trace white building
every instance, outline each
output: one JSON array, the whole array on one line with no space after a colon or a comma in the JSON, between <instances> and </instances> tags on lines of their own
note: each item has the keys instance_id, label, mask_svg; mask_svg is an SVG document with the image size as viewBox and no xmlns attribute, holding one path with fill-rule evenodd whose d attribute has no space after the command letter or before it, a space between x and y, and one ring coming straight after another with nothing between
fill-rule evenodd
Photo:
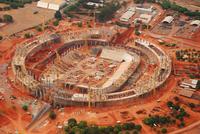
<instances>
[{"instance_id":1,"label":"white building","mask_svg":"<svg viewBox=\"0 0 200 134\"><path fill-rule=\"evenodd\" d=\"M89 2L85 5L90 6L94 6L98 8L98 7L102 7L105 6L101 3Z\"/></svg>"},{"instance_id":2,"label":"white building","mask_svg":"<svg viewBox=\"0 0 200 134\"><path fill-rule=\"evenodd\" d=\"M152 15L146 14L141 14L140 17L135 19L134 22L137 22L137 20L142 21L142 23L146 24L150 24L149 23L152 19Z\"/></svg>"},{"instance_id":3,"label":"white building","mask_svg":"<svg viewBox=\"0 0 200 134\"><path fill-rule=\"evenodd\" d=\"M184 87L182 88L186 87L196 89L198 81L199 80L193 79L186 79L184 80L180 83L180 87Z\"/></svg>"},{"instance_id":4,"label":"white building","mask_svg":"<svg viewBox=\"0 0 200 134\"><path fill-rule=\"evenodd\" d=\"M200 20L195 20L191 22L190 25L196 26L200 27Z\"/></svg>"},{"instance_id":5,"label":"white building","mask_svg":"<svg viewBox=\"0 0 200 134\"><path fill-rule=\"evenodd\" d=\"M67 4L65 0L40 0L39 2L38 0L37 7L50 9L58 11L60 9Z\"/></svg>"},{"instance_id":6,"label":"white building","mask_svg":"<svg viewBox=\"0 0 200 134\"><path fill-rule=\"evenodd\" d=\"M131 17L135 14L135 7L133 7L129 8L120 18L120 21L124 22L128 22Z\"/></svg>"},{"instance_id":7,"label":"white building","mask_svg":"<svg viewBox=\"0 0 200 134\"><path fill-rule=\"evenodd\" d=\"M150 8L136 7L136 11L140 13L152 13L153 11L153 6L150 7Z\"/></svg>"},{"instance_id":8,"label":"white building","mask_svg":"<svg viewBox=\"0 0 200 134\"><path fill-rule=\"evenodd\" d=\"M37 7L44 8L48 8L48 3L42 0L37 2Z\"/></svg>"},{"instance_id":9,"label":"white building","mask_svg":"<svg viewBox=\"0 0 200 134\"><path fill-rule=\"evenodd\" d=\"M171 22L175 19L171 16L166 16L162 22L163 23L169 23L167 24L173 23Z\"/></svg>"}]
</instances>

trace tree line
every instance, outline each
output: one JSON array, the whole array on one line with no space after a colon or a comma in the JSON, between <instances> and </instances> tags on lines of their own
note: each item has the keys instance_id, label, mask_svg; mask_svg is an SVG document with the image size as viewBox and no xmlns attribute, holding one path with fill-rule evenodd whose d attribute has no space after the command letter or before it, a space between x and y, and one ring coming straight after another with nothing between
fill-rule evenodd
<instances>
[{"instance_id":1,"label":"tree line","mask_svg":"<svg viewBox=\"0 0 200 134\"><path fill-rule=\"evenodd\" d=\"M17 0L0 0L0 3L3 3L8 5L9 6L1 7L0 6L0 11L4 11L8 10L13 9L23 8L25 4L30 3L32 3L32 0L21 0L23 1Z\"/></svg>"},{"instance_id":2,"label":"tree line","mask_svg":"<svg viewBox=\"0 0 200 134\"><path fill-rule=\"evenodd\" d=\"M178 6L175 2L171 2L168 0L156 0L158 1L154 0L147 0L147 2L152 3L156 3L156 2L160 5L161 5L162 8L166 10L169 9L176 11L180 13L182 13L186 15L191 17L195 17L196 19L200 19L200 12L198 11L191 11L185 7L183 7L179 5ZM142 4L146 1L144 0L134 0L135 3L140 4Z\"/></svg>"}]
</instances>

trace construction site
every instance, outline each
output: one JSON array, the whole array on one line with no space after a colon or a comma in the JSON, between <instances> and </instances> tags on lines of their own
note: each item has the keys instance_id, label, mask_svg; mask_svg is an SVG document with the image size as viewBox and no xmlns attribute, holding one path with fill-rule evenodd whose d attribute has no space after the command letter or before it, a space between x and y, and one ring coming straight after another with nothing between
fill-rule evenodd
<instances>
[{"instance_id":1,"label":"construction site","mask_svg":"<svg viewBox=\"0 0 200 134\"><path fill-rule=\"evenodd\" d=\"M159 3L150 3L146 1L142 4L131 1L119 2L122 6L116 12L112 19L106 22L102 22L98 21L98 15L103 7L108 5L106 1L92 0L75 5L81 10L69 11L70 16L66 17L61 11L61 19L46 20L45 16L41 17L40 25L4 37L0 41L0 121L0 134L108 134L112 133L117 134L139 133L144 134L163 134L167 133L174 134L199 134L200 122L200 52L199 39L200 21L195 18L189 17L184 14L179 14L173 10L164 10ZM42 9L38 6L40 10L49 11L50 7L41 7L47 9ZM60 9L59 4L54 10ZM76 1L68 2L73 5ZM5 27L15 25L11 23ZM32 5L35 9L36 2ZM58 25L53 24L58 21ZM31 35L26 38L25 35Z\"/></svg>"},{"instance_id":2,"label":"construction site","mask_svg":"<svg viewBox=\"0 0 200 134\"><path fill-rule=\"evenodd\" d=\"M152 43L142 39L136 39L131 48L122 44L113 45L111 42L116 31L112 30L106 31L107 30L102 28L100 29L92 29L63 34L53 34L43 37L44 38L39 37L29 42L26 42L18 46L12 61L12 69L15 76L15 82L25 87L27 92L36 97L44 100L56 106L75 106L77 105L82 106L86 105L101 106L112 105L130 101L136 99L141 96L147 95L154 91L164 84L166 80L169 76L171 71L171 62L169 57L158 47ZM37 58L37 54L41 56L40 52L44 54L45 59ZM41 51L45 49L50 50L46 54Z\"/></svg>"}]
</instances>

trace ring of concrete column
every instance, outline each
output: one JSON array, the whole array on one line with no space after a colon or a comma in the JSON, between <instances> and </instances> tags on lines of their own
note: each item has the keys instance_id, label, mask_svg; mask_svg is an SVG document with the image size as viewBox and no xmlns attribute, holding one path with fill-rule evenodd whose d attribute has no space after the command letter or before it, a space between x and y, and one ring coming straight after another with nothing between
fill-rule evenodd
<instances>
[{"instance_id":1,"label":"ring of concrete column","mask_svg":"<svg viewBox=\"0 0 200 134\"><path fill-rule=\"evenodd\" d=\"M163 51L155 45L147 41L138 39L135 42L138 48L129 47L127 46L110 46L112 47L116 47L125 49L131 52L137 53L138 55L145 54L142 50L147 51L153 54L158 61L159 65L156 72L158 72L155 77L157 81L152 87L148 87L142 91L135 93L135 91L140 89L134 89L123 91L108 93L104 94L103 99L93 101L84 99L74 100L71 98L72 94L68 91L64 91L55 87L56 88L49 89L45 87L36 79L30 74L32 73L28 71L25 66L26 57L30 56L38 51L43 47L47 47L45 46L48 45L49 41L43 42L34 41L27 45L21 46L20 50L16 50L12 63L12 68L14 73L16 77L16 81L20 83L25 87L30 94L36 97L43 99L49 96L46 100L56 106L79 105L87 105L91 102L95 106L102 106L108 105L119 104L137 99L138 97L150 94L153 90L158 88L162 86L165 82L169 76L171 71L171 61L164 51ZM63 55L71 50L79 48L83 46L85 42L85 40L78 39L80 40L74 40L68 41L61 47L56 50L61 55ZM110 45L108 41L103 39L87 39L88 45L95 45L108 46ZM52 61L56 58L56 54L54 51L48 58L44 60L41 64L45 63L50 60ZM148 57L151 58L153 57Z\"/></svg>"}]
</instances>

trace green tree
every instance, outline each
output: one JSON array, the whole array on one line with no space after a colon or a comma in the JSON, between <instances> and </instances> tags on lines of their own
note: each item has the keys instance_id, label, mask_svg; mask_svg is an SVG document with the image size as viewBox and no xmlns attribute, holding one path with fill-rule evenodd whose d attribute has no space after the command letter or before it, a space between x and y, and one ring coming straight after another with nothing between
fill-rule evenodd
<instances>
[{"instance_id":1,"label":"green tree","mask_svg":"<svg viewBox=\"0 0 200 134\"><path fill-rule=\"evenodd\" d=\"M171 4L169 0L163 0L161 4L162 8L167 9L171 8Z\"/></svg>"},{"instance_id":2,"label":"green tree","mask_svg":"<svg viewBox=\"0 0 200 134\"><path fill-rule=\"evenodd\" d=\"M86 128L87 126L87 122L85 121L81 121L78 123L78 127L81 128Z\"/></svg>"},{"instance_id":3,"label":"green tree","mask_svg":"<svg viewBox=\"0 0 200 134\"><path fill-rule=\"evenodd\" d=\"M120 124L116 124L114 127L114 130L113 128L114 133L119 133L122 129L121 125Z\"/></svg>"},{"instance_id":4,"label":"green tree","mask_svg":"<svg viewBox=\"0 0 200 134\"><path fill-rule=\"evenodd\" d=\"M102 21L107 21L113 17L115 12L120 8L120 5L118 1L113 1L113 2L106 4L100 11L99 15L98 16L98 20L104 22Z\"/></svg>"},{"instance_id":5,"label":"green tree","mask_svg":"<svg viewBox=\"0 0 200 134\"><path fill-rule=\"evenodd\" d=\"M24 111L28 111L28 105L27 104L23 104L22 107L22 108Z\"/></svg>"},{"instance_id":6,"label":"green tree","mask_svg":"<svg viewBox=\"0 0 200 134\"><path fill-rule=\"evenodd\" d=\"M174 105L172 101L168 101L167 104L168 107L173 107Z\"/></svg>"},{"instance_id":7,"label":"green tree","mask_svg":"<svg viewBox=\"0 0 200 134\"><path fill-rule=\"evenodd\" d=\"M99 131L98 127L96 126L92 126L87 129L87 134L100 134Z\"/></svg>"},{"instance_id":8,"label":"green tree","mask_svg":"<svg viewBox=\"0 0 200 134\"><path fill-rule=\"evenodd\" d=\"M139 4L143 4L144 2L144 0L132 0L135 2L133 3Z\"/></svg>"},{"instance_id":9,"label":"green tree","mask_svg":"<svg viewBox=\"0 0 200 134\"><path fill-rule=\"evenodd\" d=\"M167 133L167 129L166 128L162 128L161 131L163 134L166 134Z\"/></svg>"},{"instance_id":10,"label":"green tree","mask_svg":"<svg viewBox=\"0 0 200 134\"><path fill-rule=\"evenodd\" d=\"M33 35L29 33L25 33L24 37L27 38L31 38L32 36Z\"/></svg>"},{"instance_id":11,"label":"green tree","mask_svg":"<svg viewBox=\"0 0 200 134\"><path fill-rule=\"evenodd\" d=\"M3 15L3 18L4 22L10 23L13 22L13 17L10 15L7 14Z\"/></svg>"},{"instance_id":12,"label":"green tree","mask_svg":"<svg viewBox=\"0 0 200 134\"><path fill-rule=\"evenodd\" d=\"M35 29L39 32L43 31L41 30L43 29L39 26L38 25Z\"/></svg>"},{"instance_id":13,"label":"green tree","mask_svg":"<svg viewBox=\"0 0 200 134\"><path fill-rule=\"evenodd\" d=\"M54 15L54 16L57 20L61 20L62 19L62 15L60 11L56 11Z\"/></svg>"},{"instance_id":14,"label":"green tree","mask_svg":"<svg viewBox=\"0 0 200 134\"><path fill-rule=\"evenodd\" d=\"M59 24L59 20L57 20L53 22L54 27L55 26L58 26Z\"/></svg>"},{"instance_id":15,"label":"green tree","mask_svg":"<svg viewBox=\"0 0 200 134\"><path fill-rule=\"evenodd\" d=\"M49 118L53 120L56 119L56 113L54 111L50 111L49 116Z\"/></svg>"},{"instance_id":16,"label":"green tree","mask_svg":"<svg viewBox=\"0 0 200 134\"><path fill-rule=\"evenodd\" d=\"M142 127L141 125L135 125L134 129L138 130L136 131L141 131Z\"/></svg>"},{"instance_id":17,"label":"green tree","mask_svg":"<svg viewBox=\"0 0 200 134\"><path fill-rule=\"evenodd\" d=\"M141 34L137 28L135 31L135 35L139 36Z\"/></svg>"},{"instance_id":18,"label":"green tree","mask_svg":"<svg viewBox=\"0 0 200 134\"><path fill-rule=\"evenodd\" d=\"M71 128L77 125L77 123L76 119L72 118L71 117L68 121L68 126L72 127Z\"/></svg>"}]
</instances>

